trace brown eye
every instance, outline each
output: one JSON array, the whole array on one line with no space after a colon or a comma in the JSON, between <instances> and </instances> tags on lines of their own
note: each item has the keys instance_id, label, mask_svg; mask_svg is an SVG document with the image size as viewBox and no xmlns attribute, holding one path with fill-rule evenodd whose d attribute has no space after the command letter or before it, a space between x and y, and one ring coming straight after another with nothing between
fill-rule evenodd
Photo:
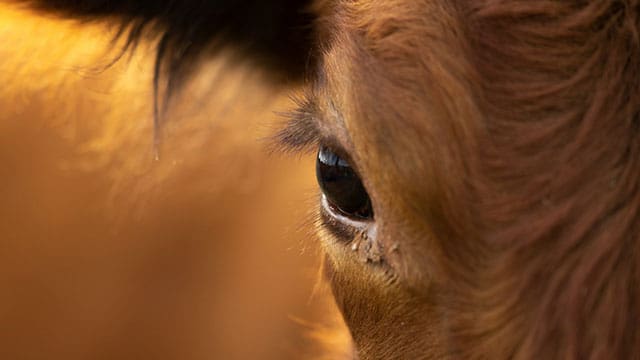
<instances>
[{"instance_id":1,"label":"brown eye","mask_svg":"<svg viewBox=\"0 0 640 360\"><path fill-rule=\"evenodd\" d=\"M359 177L347 161L343 159L326 147L321 146L318 152L316 168L316 173L318 182L330 206L346 216L360 220L365 220L374 218L369 197Z\"/></svg>"}]
</instances>

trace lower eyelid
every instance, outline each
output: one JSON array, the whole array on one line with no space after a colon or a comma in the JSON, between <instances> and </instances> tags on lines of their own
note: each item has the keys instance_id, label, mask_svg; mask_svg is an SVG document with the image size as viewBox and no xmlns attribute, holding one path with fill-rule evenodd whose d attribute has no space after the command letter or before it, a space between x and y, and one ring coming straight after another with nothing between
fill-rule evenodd
<instances>
[{"instance_id":1,"label":"lower eyelid","mask_svg":"<svg viewBox=\"0 0 640 360\"><path fill-rule=\"evenodd\" d=\"M346 225L341 223L330 215L324 208L321 208L319 216L320 220L320 225L329 232L335 237L344 243L348 243L352 241L355 237L357 235L355 230Z\"/></svg>"},{"instance_id":2,"label":"lower eyelid","mask_svg":"<svg viewBox=\"0 0 640 360\"><path fill-rule=\"evenodd\" d=\"M320 204L320 211L321 223L338 238L347 242L352 240L360 232L366 231L370 222L361 221L363 222L353 220L332 210L325 196L322 194Z\"/></svg>"},{"instance_id":3,"label":"lower eyelid","mask_svg":"<svg viewBox=\"0 0 640 360\"><path fill-rule=\"evenodd\" d=\"M383 248L377 242L377 228L374 222L370 221L361 223L342 217L331 210L327 205L326 201L323 200L320 212L321 225L337 239L336 247L343 246L363 264L372 265L382 270L385 277L391 279L396 277L395 272L392 267L387 261L386 255Z\"/></svg>"}]
</instances>

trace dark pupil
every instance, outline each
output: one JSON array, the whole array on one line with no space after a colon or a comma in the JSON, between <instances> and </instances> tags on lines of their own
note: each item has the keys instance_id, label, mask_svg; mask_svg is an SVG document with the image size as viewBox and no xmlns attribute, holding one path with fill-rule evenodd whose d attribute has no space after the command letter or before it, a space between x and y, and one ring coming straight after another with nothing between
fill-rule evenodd
<instances>
[{"instance_id":1,"label":"dark pupil","mask_svg":"<svg viewBox=\"0 0 640 360\"><path fill-rule=\"evenodd\" d=\"M341 158L333 152L325 147L321 147L318 153L316 169L316 173L319 184L330 205L338 210L348 216L365 219L374 217L371 207L369 197L361 181L348 162Z\"/></svg>"}]
</instances>

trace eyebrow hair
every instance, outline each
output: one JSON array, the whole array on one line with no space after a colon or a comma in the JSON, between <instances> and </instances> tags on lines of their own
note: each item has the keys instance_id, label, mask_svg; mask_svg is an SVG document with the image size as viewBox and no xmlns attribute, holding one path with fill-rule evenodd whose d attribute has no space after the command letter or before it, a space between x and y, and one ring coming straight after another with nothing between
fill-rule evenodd
<instances>
[{"instance_id":1,"label":"eyebrow hair","mask_svg":"<svg viewBox=\"0 0 640 360\"><path fill-rule=\"evenodd\" d=\"M297 106L293 111L282 113L284 117L288 118L286 125L273 136L274 143L277 149L286 152L303 152L306 150L310 150L318 144L321 138L321 133L318 122L318 109L313 95L311 91L306 91L302 97L293 98Z\"/></svg>"}]
</instances>

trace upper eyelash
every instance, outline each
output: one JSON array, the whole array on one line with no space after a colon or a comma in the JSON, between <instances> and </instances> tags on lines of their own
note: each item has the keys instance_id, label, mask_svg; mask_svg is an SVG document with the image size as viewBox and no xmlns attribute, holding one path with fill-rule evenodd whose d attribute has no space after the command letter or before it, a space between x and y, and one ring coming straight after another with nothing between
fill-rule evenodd
<instances>
[{"instance_id":1,"label":"upper eyelash","mask_svg":"<svg viewBox=\"0 0 640 360\"><path fill-rule=\"evenodd\" d=\"M317 107L311 94L307 93L299 97L292 97L297 106L294 110L287 112L281 113L282 116L288 119L285 126L274 135L272 139L276 149L285 152L302 152L314 150L319 144L321 137L317 122Z\"/></svg>"},{"instance_id":2,"label":"upper eyelash","mask_svg":"<svg viewBox=\"0 0 640 360\"><path fill-rule=\"evenodd\" d=\"M274 149L281 152L305 153L314 151L322 141L323 135L319 125L319 121L318 117L320 113L317 104L317 95L326 82L326 74L325 74L323 65L320 61L316 66L312 78L308 79L308 84L302 94L293 95L291 98L297 107L290 111L280 113L287 121L285 126L281 129L271 138L271 142Z\"/></svg>"}]
</instances>

